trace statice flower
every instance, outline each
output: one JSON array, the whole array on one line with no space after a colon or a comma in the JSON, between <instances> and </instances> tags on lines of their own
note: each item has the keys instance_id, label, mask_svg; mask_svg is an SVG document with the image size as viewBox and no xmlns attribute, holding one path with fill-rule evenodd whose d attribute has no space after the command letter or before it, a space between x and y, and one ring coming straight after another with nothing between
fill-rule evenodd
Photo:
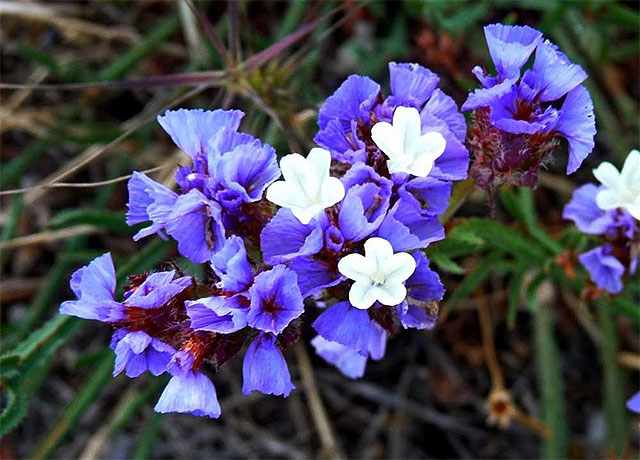
<instances>
[{"instance_id":1,"label":"statice flower","mask_svg":"<svg viewBox=\"0 0 640 460\"><path fill-rule=\"evenodd\" d=\"M640 180L640 153L632 151L625 162L622 174L618 174L614 166L609 163L602 163L593 173L604 185L586 184L576 189L570 202L566 205L563 216L574 221L579 230L587 234L599 236L601 244L579 256L579 260L589 273L594 283L601 289L613 294L619 294L624 288L624 277L632 275L636 272L638 261L637 239L639 230L638 219L628 209L635 210L635 205L634 190Z\"/></svg>"},{"instance_id":2,"label":"statice flower","mask_svg":"<svg viewBox=\"0 0 640 460\"><path fill-rule=\"evenodd\" d=\"M504 183L533 187L537 184L538 170L549 162L560 138L567 139L568 155L567 174L574 173L593 149L596 130L592 101L583 83L588 75L579 65L572 63L553 43L543 38L542 33L528 26L512 26L493 24L484 28L489 53L496 69L497 75L490 75L478 65L472 71L483 87L472 92L462 106L463 110L473 110L474 120L470 130L469 143L473 158L471 172L476 184L488 189ZM535 51L532 67L523 72L523 68Z\"/></svg>"},{"instance_id":3,"label":"statice flower","mask_svg":"<svg viewBox=\"0 0 640 460\"><path fill-rule=\"evenodd\" d=\"M467 127L453 100L437 89L438 76L416 64L390 64L391 94L385 99L378 84L365 77L351 76L325 103L319 113L318 145L305 157L296 153L284 155L278 163L274 149L239 129L242 111L169 110L157 120L189 160L175 173L176 191L136 171L128 182L129 197L127 221L131 226L148 222L134 237L134 241L153 234L176 241L179 254L204 267L203 281L177 273L177 269L131 276L122 299L116 296L116 274L110 254L103 255L74 273L69 284L78 299L62 303L60 312L110 324L114 329L111 347L116 354L114 374L136 377L147 371L156 376L167 372L171 377L155 407L156 412L176 412L217 418L222 412L210 374L244 350L242 391L287 397L295 388L285 357L287 348L298 340L307 320L318 334L311 342L318 354L351 378L362 377L368 360L383 359L388 338L406 328L431 329L445 290L422 250L445 235L439 217L447 208L453 181L466 178L469 156L463 144Z\"/></svg>"},{"instance_id":4,"label":"statice flower","mask_svg":"<svg viewBox=\"0 0 640 460\"><path fill-rule=\"evenodd\" d=\"M162 236L169 235L177 241L180 252L195 263L205 263L222 248L228 234L250 235L260 230L260 221L256 227L253 217L260 213L260 201L267 186L280 176L274 149L251 136L237 131L244 113L236 110L218 110L210 111L181 109L176 111L168 111L157 120L190 159L191 164L180 167L175 177L181 193L175 193L141 173L135 172L128 184L129 196L127 223L132 225L147 221L152 224L136 234L137 239L156 233Z\"/></svg>"}]
</instances>

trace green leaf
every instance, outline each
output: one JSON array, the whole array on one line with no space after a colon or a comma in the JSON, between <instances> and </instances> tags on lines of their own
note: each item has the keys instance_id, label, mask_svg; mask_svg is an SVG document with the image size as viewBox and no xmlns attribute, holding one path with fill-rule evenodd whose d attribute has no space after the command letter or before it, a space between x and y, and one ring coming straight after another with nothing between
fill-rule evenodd
<instances>
[{"instance_id":1,"label":"green leaf","mask_svg":"<svg viewBox=\"0 0 640 460\"><path fill-rule=\"evenodd\" d=\"M542 439L541 457L549 459L567 458L567 446L568 430L566 422L566 411L564 397L564 386L561 374L558 349L554 335L552 316L547 307L537 305L534 294L528 300L535 303L529 307L534 311L535 356L538 371L537 377L542 409L542 420L552 431L552 436L548 439Z\"/></svg>"},{"instance_id":2,"label":"green leaf","mask_svg":"<svg viewBox=\"0 0 640 460\"><path fill-rule=\"evenodd\" d=\"M458 306L460 302L470 297L477 288L488 278L492 271L501 272L508 270L512 268L512 264L504 260L504 255L498 252L493 252L484 256L480 264L463 279L457 287L450 298L448 304L450 312Z\"/></svg>"},{"instance_id":3,"label":"green leaf","mask_svg":"<svg viewBox=\"0 0 640 460\"><path fill-rule=\"evenodd\" d=\"M513 271L511 278L509 282L508 301L507 325L510 329L514 328L518 310L520 304L524 278L525 275L529 269L528 265L523 264L517 266Z\"/></svg>"},{"instance_id":4,"label":"green leaf","mask_svg":"<svg viewBox=\"0 0 640 460\"><path fill-rule=\"evenodd\" d=\"M473 233L479 238L483 240L491 247L508 253L517 258L521 258L530 262L528 263L541 265L550 257L537 243L511 227L507 227L493 220L477 218L470 218L458 226Z\"/></svg>"},{"instance_id":5,"label":"green leaf","mask_svg":"<svg viewBox=\"0 0 640 460\"><path fill-rule=\"evenodd\" d=\"M0 436L3 436L13 429L22 419L25 416L27 407L24 395L20 388L20 381L17 377L10 379L2 379L2 395L4 408L0 414Z\"/></svg>"},{"instance_id":6,"label":"green leaf","mask_svg":"<svg viewBox=\"0 0 640 460\"><path fill-rule=\"evenodd\" d=\"M613 450L616 457L622 457L626 447L629 428L629 424L625 402L625 383L618 364L618 338L613 317L609 303L604 301L595 302L600 324L600 329L602 336L599 346L601 363L604 375L603 393L607 435L607 447Z\"/></svg>"},{"instance_id":7,"label":"green leaf","mask_svg":"<svg viewBox=\"0 0 640 460\"><path fill-rule=\"evenodd\" d=\"M126 224L124 212L117 212L100 209L66 209L56 214L51 220L49 226L53 229L63 228L75 225L85 224L94 225L103 228L115 231L122 231L126 232L135 230L135 228L131 227Z\"/></svg>"},{"instance_id":8,"label":"green leaf","mask_svg":"<svg viewBox=\"0 0 640 460\"><path fill-rule=\"evenodd\" d=\"M428 259L432 262L436 264L440 270L446 272L454 274L464 274L464 269L450 258L444 254L438 251L434 251L429 254Z\"/></svg>"}]
</instances>

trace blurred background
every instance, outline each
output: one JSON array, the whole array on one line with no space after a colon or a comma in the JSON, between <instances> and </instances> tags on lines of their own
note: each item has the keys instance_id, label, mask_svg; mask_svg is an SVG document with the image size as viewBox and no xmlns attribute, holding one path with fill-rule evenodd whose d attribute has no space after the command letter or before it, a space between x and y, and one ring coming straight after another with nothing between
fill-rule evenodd
<instances>
[{"instance_id":1,"label":"blurred background","mask_svg":"<svg viewBox=\"0 0 640 460\"><path fill-rule=\"evenodd\" d=\"M369 364L363 380L351 381L303 348L286 353L297 390L287 399L241 393L241 359L235 359L213 376L224 413L219 420L153 413L152 408L167 379L145 375L137 379L112 378L113 355L109 349L110 327L90 321L59 320L58 303L73 296L67 284L72 271L108 250L112 252L120 276L166 266L167 260L198 276L198 268L179 258L174 246L155 239L133 243L133 230L125 225L126 177L133 170L148 170L155 179L171 186L175 166L186 161L154 119L168 107L237 108L247 112L241 128L275 146L279 155L311 147L318 107L350 73L366 74L388 88L388 61L418 62L441 75L440 87L460 104L476 85L469 70L476 65L490 65L481 27L494 22L527 24L539 29L590 74L586 84L594 101L598 131L595 150L576 174L566 177L563 145L534 194L540 227L554 239L570 226L560 215L575 186L592 180L591 169L605 159L619 166L631 148L640 146L638 96L640 14L637 2L526 0L464 1L197 1L116 0L72 2L0 1L1 38L0 181L1 346L5 371L0 384L2 410L0 458L510 458L637 458L639 417L627 411L623 403L638 389L640 308L636 300L603 305L586 303L568 284L532 274L524 266L514 270L479 247L457 253L454 261L436 246L433 256L448 290L434 331L405 331L389 341L386 358ZM472 193L456 216L488 216L491 211L482 191ZM492 211L496 220L519 227L499 203ZM304 331L305 345L314 334Z\"/></svg>"}]
</instances>

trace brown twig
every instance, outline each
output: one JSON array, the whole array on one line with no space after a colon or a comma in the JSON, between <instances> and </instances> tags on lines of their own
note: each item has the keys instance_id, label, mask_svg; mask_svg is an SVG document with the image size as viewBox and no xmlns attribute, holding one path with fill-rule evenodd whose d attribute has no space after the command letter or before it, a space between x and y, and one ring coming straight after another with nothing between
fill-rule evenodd
<instances>
[{"instance_id":1,"label":"brown twig","mask_svg":"<svg viewBox=\"0 0 640 460\"><path fill-rule=\"evenodd\" d=\"M309 356L303 343L299 341L294 347L307 399L310 407L310 411L315 425L318 432L323 450L331 459L339 459L344 458L335 439L334 433L323 402L320 396L311 364Z\"/></svg>"}]
</instances>

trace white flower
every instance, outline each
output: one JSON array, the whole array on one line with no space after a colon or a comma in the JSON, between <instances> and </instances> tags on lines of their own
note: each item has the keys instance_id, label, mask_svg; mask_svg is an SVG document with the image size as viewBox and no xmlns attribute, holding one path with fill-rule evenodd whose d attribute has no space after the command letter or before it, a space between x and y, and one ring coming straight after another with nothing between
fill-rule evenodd
<instances>
[{"instance_id":1,"label":"white flower","mask_svg":"<svg viewBox=\"0 0 640 460\"><path fill-rule=\"evenodd\" d=\"M620 208L624 208L636 219L640 220L640 152L637 150L632 150L628 156L620 173L610 162L602 162L593 172L594 176L607 188L598 193L596 197L597 206L604 210Z\"/></svg>"},{"instance_id":2,"label":"white flower","mask_svg":"<svg viewBox=\"0 0 640 460\"><path fill-rule=\"evenodd\" d=\"M368 309L377 301L384 305L393 306L400 304L405 298L407 293L406 288L403 283L412 275L416 267L416 262L410 254L402 252L394 254L391 244L383 238L375 237L367 240L364 245L365 252L364 256L354 253L343 257L338 264L338 269L341 274L355 281L349 292L349 301L355 307L361 309Z\"/></svg>"},{"instance_id":3,"label":"white flower","mask_svg":"<svg viewBox=\"0 0 640 460\"><path fill-rule=\"evenodd\" d=\"M267 188L266 198L274 204L291 209L292 213L301 223L306 224L313 218L320 214L324 209L332 206L342 200L345 194L344 184L337 178L329 176L329 172L331 160L330 152L321 148L312 148L306 159L299 154L295 153L284 156L280 162L280 168L285 180L275 182Z\"/></svg>"},{"instance_id":4,"label":"white flower","mask_svg":"<svg viewBox=\"0 0 640 460\"><path fill-rule=\"evenodd\" d=\"M390 158L387 164L390 173L404 172L420 177L425 177L430 173L436 159L442 155L446 146L446 141L439 132L431 131L421 136L421 124L420 115L417 109L410 107L397 107L393 116L393 124L386 122L379 122L372 127L371 136L376 145Z\"/></svg>"}]
</instances>

